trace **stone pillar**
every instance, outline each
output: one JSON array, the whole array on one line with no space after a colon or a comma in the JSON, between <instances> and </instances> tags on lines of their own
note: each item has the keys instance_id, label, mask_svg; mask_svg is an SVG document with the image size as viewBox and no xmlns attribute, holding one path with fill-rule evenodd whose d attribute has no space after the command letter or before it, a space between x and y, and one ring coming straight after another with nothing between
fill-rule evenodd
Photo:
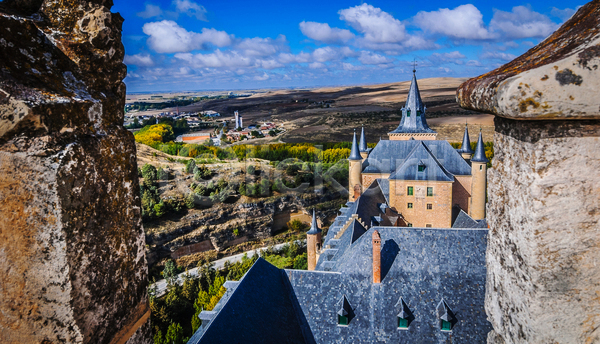
<instances>
[{"instance_id":1,"label":"stone pillar","mask_svg":"<svg viewBox=\"0 0 600 344\"><path fill-rule=\"evenodd\" d=\"M132 135L122 127L126 87L122 81L126 74L121 36L122 16L110 12L111 1L56 0L32 1L7 0L0 3L0 169L0 267L2 278L0 285L0 343L151 343L147 291L147 268L144 251L144 236L141 220L135 144Z\"/></svg>"},{"instance_id":2,"label":"stone pillar","mask_svg":"<svg viewBox=\"0 0 600 344\"><path fill-rule=\"evenodd\" d=\"M462 107L496 114L494 144L494 157L489 175L487 218L489 225L487 256L486 312L494 328L488 337L488 343L599 343L600 339L600 116L598 108L598 90L600 86L600 2L592 2L585 5L551 36L522 56L496 70L466 82L458 89L458 100Z\"/></svg>"},{"instance_id":3,"label":"stone pillar","mask_svg":"<svg viewBox=\"0 0 600 344\"><path fill-rule=\"evenodd\" d=\"M362 168L362 160L349 160L349 202L355 202L362 193L362 182L361 178Z\"/></svg>"},{"instance_id":4,"label":"stone pillar","mask_svg":"<svg viewBox=\"0 0 600 344\"><path fill-rule=\"evenodd\" d=\"M379 234L377 230L375 230L372 235L372 239L373 253L372 260L373 268L372 266L373 274L373 283L378 284L376 283L381 283L381 239Z\"/></svg>"},{"instance_id":5,"label":"stone pillar","mask_svg":"<svg viewBox=\"0 0 600 344\"><path fill-rule=\"evenodd\" d=\"M485 218L486 200L487 172L487 163L483 162L476 162L472 161L471 165L472 173L471 203L469 210L471 217L476 220L480 220Z\"/></svg>"}]
</instances>

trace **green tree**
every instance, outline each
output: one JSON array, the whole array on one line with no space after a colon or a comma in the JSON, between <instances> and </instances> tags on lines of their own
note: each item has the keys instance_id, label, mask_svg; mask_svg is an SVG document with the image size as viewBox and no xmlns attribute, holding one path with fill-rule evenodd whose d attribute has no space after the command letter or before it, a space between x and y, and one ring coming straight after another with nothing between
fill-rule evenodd
<instances>
[{"instance_id":1,"label":"green tree","mask_svg":"<svg viewBox=\"0 0 600 344\"><path fill-rule=\"evenodd\" d=\"M168 329L167 333L165 337L165 343L172 344L185 344L184 341L184 335L183 330L180 324L178 323L171 323L171 324Z\"/></svg>"},{"instance_id":2,"label":"green tree","mask_svg":"<svg viewBox=\"0 0 600 344\"><path fill-rule=\"evenodd\" d=\"M141 168L142 176L144 179L144 184L151 185L157 181L157 171L155 167L150 164L146 164Z\"/></svg>"},{"instance_id":3,"label":"green tree","mask_svg":"<svg viewBox=\"0 0 600 344\"><path fill-rule=\"evenodd\" d=\"M253 165L249 165L247 168L247 174L252 175L254 175L256 171L255 166Z\"/></svg>"},{"instance_id":4,"label":"green tree","mask_svg":"<svg viewBox=\"0 0 600 344\"><path fill-rule=\"evenodd\" d=\"M302 270L306 270L308 269L307 262L307 254L305 251L304 253L298 256L294 259L293 265L293 269Z\"/></svg>"},{"instance_id":5,"label":"green tree","mask_svg":"<svg viewBox=\"0 0 600 344\"><path fill-rule=\"evenodd\" d=\"M177 278L178 270L176 265L174 261L169 259L166 263L162 273L164 279L165 278L166 280L168 285L175 285Z\"/></svg>"}]
</instances>

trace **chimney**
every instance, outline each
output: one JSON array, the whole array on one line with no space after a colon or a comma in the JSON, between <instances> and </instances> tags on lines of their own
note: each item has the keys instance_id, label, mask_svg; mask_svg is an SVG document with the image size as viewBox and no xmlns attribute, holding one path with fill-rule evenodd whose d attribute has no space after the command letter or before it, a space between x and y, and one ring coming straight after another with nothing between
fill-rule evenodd
<instances>
[{"instance_id":1,"label":"chimney","mask_svg":"<svg viewBox=\"0 0 600 344\"><path fill-rule=\"evenodd\" d=\"M373 253L373 283L381 283L381 239L379 234L377 230L375 230L372 235Z\"/></svg>"}]
</instances>

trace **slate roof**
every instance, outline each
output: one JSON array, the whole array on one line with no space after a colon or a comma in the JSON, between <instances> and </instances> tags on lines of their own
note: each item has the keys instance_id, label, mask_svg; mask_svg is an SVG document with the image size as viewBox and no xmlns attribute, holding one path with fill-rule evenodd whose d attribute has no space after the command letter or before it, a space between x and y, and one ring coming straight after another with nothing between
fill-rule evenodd
<instances>
[{"instance_id":1,"label":"slate roof","mask_svg":"<svg viewBox=\"0 0 600 344\"><path fill-rule=\"evenodd\" d=\"M465 125L465 129L463 138L461 148L457 150L460 153L464 153L473 154L474 152L471 148L470 140L468 132L468 127L469 126Z\"/></svg>"},{"instance_id":2,"label":"slate roof","mask_svg":"<svg viewBox=\"0 0 600 344\"><path fill-rule=\"evenodd\" d=\"M364 126L361 130L361 134L360 138L359 147L360 152L370 152L371 150L372 149L368 148L364 132Z\"/></svg>"},{"instance_id":3,"label":"slate roof","mask_svg":"<svg viewBox=\"0 0 600 344\"><path fill-rule=\"evenodd\" d=\"M192 344L201 343L274 343L311 343L304 335L302 322L290 296L289 283L280 269L275 267L260 257L228 297L222 298L213 312L217 313L207 326L203 320L203 326L194 335L188 343Z\"/></svg>"},{"instance_id":4,"label":"slate roof","mask_svg":"<svg viewBox=\"0 0 600 344\"><path fill-rule=\"evenodd\" d=\"M390 133L434 133L436 132L428 127L425 116L426 109L421 99L415 74L413 72L413 77L411 83L405 107L402 108L402 118L398 128Z\"/></svg>"},{"instance_id":5,"label":"slate roof","mask_svg":"<svg viewBox=\"0 0 600 344\"><path fill-rule=\"evenodd\" d=\"M473 156L471 160L473 162L478 162L485 163L489 162L485 154L485 150L482 136L481 129L480 131L477 144L474 155Z\"/></svg>"},{"instance_id":6,"label":"slate roof","mask_svg":"<svg viewBox=\"0 0 600 344\"><path fill-rule=\"evenodd\" d=\"M356 139L356 132L354 132L353 140L351 148L351 152L349 157L348 160L362 160L362 158L360 154L360 150Z\"/></svg>"},{"instance_id":7,"label":"slate roof","mask_svg":"<svg viewBox=\"0 0 600 344\"><path fill-rule=\"evenodd\" d=\"M416 140L381 140L371 152L363 164L363 173L390 173L394 172L403 165L417 146L422 145L426 147L429 155L425 155L420 149L418 155L430 159L429 154L449 173L453 175L471 175L471 167L451 145L447 141L435 140L428 140L424 141Z\"/></svg>"},{"instance_id":8,"label":"slate roof","mask_svg":"<svg viewBox=\"0 0 600 344\"><path fill-rule=\"evenodd\" d=\"M389 179L408 180L419 180L442 181L454 181L454 176L444 168L444 167L435 157L424 143L424 141L416 141L418 142L403 162L402 164ZM422 172L418 170L422 168Z\"/></svg>"},{"instance_id":9,"label":"slate roof","mask_svg":"<svg viewBox=\"0 0 600 344\"><path fill-rule=\"evenodd\" d=\"M475 220L471 217L465 212L461 209L460 209L459 213L452 226L452 228L487 228L487 222L485 219L481 220Z\"/></svg>"},{"instance_id":10,"label":"slate roof","mask_svg":"<svg viewBox=\"0 0 600 344\"><path fill-rule=\"evenodd\" d=\"M313 211L311 226L307 234L316 234L321 233L321 230L318 225L316 219L316 214L314 208Z\"/></svg>"},{"instance_id":11,"label":"slate roof","mask_svg":"<svg viewBox=\"0 0 600 344\"><path fill-rule=\"evenodd\" d=\"M487 239L487 230L477 229L468 230L419 228L373 227L347 248L343 254L336 255L336 261L330 261L331 272L285 270L316 343L445 343L449 340L456 343L484 343L491 326L487 321L484 308L486 271L485 254ZM380 233L382 245L382 283L372 284L372 249L371 236L374 229ZM457 319L451 333L440 331L437 305L443 298ZM338 326L336 313L339 309L339 300L344 294L352 307L354 315L347 326ZM407 330L401 331L397 329L397 317L404 309L398 301L402 297L414 317Z\"/></svg>"}]
</instances>

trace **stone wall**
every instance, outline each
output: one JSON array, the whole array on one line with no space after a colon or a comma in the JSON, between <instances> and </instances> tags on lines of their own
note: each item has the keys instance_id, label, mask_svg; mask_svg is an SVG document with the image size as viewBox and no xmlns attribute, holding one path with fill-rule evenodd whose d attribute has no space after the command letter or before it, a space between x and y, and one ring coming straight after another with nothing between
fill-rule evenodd
<instances>
[{"instance_id":1,"label":"stone wall","mask_svg":"<svg viewBox=\"0 0 600 344\"><path fill-rule=\"evenodd\" d=\"M495 114L494 158L489 172L487 218L489 226L487 261L486 311L493 328L488 337L488 343L600 343L600 116L598 97L600 54L600 2L594 1L583 6L557 31L523 55L493 71L469 80L459 87L456 98L463 107Z\"/></svg>"},{"instance_id":2,"label":"stone wall","mask_svg":"<svg viewBox=\"0 0 600 344\"><path fill-rule=\"evenodd\" d=\"M125 90L122 80L126 73L121 35L122 17L109 11L113 1L53 0L6 0L0 3L0 185L0 266L3 273L0 288L0 343L147 343L151 341L147 292L147 268L144 252L144 235L141 223L139 189L133 137L122 127Z\"/></svg>"},{"instance_id":3,"label":"stone wall","mask_svg":"<svg viewBox=\"0 0 600 344\"><path fill-rule=\"evenodd\" d=\"M447 182L417 181L390 180L390 207L402 214L406 222L412 224L413 227L426 227L430 224L432 228L450 228L452 219L452 210L453 202L452 198L453 190L453 182ZM433 187L433 196L427 196L427 187ZM409 186L413 187L413 195L409 196L406 191ZM412 203L412 208L407 207L407 203ZM431 209L427 209L427 204L431 204Z\"/></svg>"},{"instance_id":4,"label":"stone wall","mask_svg":"<svg viewBox=\"0 0 600 344\"><path fill-rule=\"evenodd\" d=\"M487 256L488 275L486 301L486 310L495 330L509 343L596 343L600 340L600 236L598 232L600 215L600 121L517 121L497 117L495 121L496 129L494 140L495 154L488 185L489 202L487 207L490 229Z\"/></svg>"}]
</instances>

